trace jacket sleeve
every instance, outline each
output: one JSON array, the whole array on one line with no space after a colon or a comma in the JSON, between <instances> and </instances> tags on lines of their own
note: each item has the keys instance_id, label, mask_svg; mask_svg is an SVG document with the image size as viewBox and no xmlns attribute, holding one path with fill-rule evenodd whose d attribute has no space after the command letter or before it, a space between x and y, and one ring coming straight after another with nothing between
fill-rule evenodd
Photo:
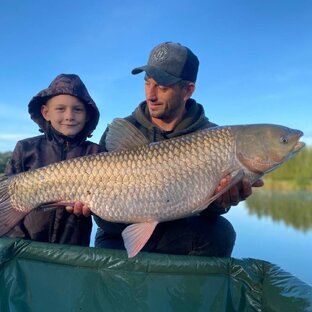
<instances>
[{"instance_id":1,"label":"jacket sleeve","mask_svg":"<svg viewBox=\"0 0 312 312\"><path fill-rule=\"evenodd\" d=\"M11 175L19 173L24 171L23 166L23 150L21 142L17 142L17 143L14 149L11 157L9 160L7 166L6 164L5 173L7 175Z\"/></svg>"},{"instance_id":2,"label":"jacket sleeve","mask_svg":"<svg viewBox=\"0 0 312 312\"><path fill-rule=\"evenodd\" d=\"M121 232L126 228L127 224L119 223L115 223L107 221L95 215L94 214L94 219L98 227L102 229L105 232L112 235L121 235Z\"/></svg>"},{"instance_id":3,"label":"jacket sleeve","mask_svg":"<svg viewBox=\"0 0 312 312\"><path fill-rule=\"evenodd\" d=\"M209 217L210 216L214 216L221 215L226 213L231 209L229 208L226 210L216 203L217 202L212 202L207 208L200 212L200 215Z\"/></svg>"}]
</instances>

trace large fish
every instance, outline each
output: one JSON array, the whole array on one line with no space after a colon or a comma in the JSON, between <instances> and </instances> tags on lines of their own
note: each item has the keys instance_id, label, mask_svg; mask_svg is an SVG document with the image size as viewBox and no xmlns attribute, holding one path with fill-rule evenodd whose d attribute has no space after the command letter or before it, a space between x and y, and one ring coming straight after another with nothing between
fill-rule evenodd
<instances>
[{"instance_id":1,"label":"large fish","mask_svg":"<svg viewBox=\"0 0 312 312\"><path fill-rule=\"evenodd\" d=\"M300 131L277 125L266 124L225 126L210 128L172 139L150 144L139 130L123 119L115 119L110 126L107 137L107 148L115 151L82 157L55 163L42 168L18 174L11 177L2 177L0 184L0 236L4 235L31 210L51 205L69 205L79 200L87 204L93 213L108 221L126 223L130 224L122 233L129 258L135 256L143 247L159 222L181 218L200 212L219 196L245 176L253 182L268 172L273 170L298 153L304 144L298 140L304 134ZM217 194L213 193L223 177L231 177L230 183Z\"/></svg>"}]
</instances>

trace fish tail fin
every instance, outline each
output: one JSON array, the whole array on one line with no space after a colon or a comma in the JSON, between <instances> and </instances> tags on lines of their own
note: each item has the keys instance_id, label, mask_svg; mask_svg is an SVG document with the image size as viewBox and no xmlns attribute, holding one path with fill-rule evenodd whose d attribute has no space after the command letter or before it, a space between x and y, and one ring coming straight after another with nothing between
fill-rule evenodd
<instances>
[{"instance_id":1,"label":"fish tail fin","mask_svg":"<svg viewBox=\"0 0 312 312\"><path fill-rule=\"evenodd\" d=\"M0 216L1 214L0 221L0 237L2 236L12 229L12 228L27 214L22 212L18 211L12 207L10 197L8 192L9 182L9 177L3 175L0 179Z\"/></svg>"},{"instance_id":2,"label":"fish tail fin","mask_svg":"<svg viewBox=\"0 0 312 312\"><path fill-rule=\"evenodd\" d=\"M138 223L132 224L126 227L122 233L122 236L124 240L124 244L127 251L128 255L129 258L134 257L144 246L152 234L154 230L158 223L157 221L149 221L151 222Z\"/></svg>"}]
</instances>

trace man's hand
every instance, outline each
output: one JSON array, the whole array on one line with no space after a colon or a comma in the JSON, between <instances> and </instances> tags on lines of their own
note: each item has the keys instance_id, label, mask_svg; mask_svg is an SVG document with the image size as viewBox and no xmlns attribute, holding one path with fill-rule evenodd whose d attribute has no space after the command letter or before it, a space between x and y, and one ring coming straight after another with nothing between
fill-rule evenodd
<instances>
[{"instance_id":1,"label":"man's hand","mask_svg":"<svg viewBox=\"0 0 312 312\"><path fill-rule=\"evenodd\" d=\"M259 179L252 186L251 184L247 178L243 178L241 182L238 183L231 188L214 201L214 206L218 206L226 212L230 209L231 206L236 206L239 202L244 200L252 194L252 187L261 187L264 185L263 180ZM215 194L217 193L229 183L229 177L226 177L220 181L219 186L215 189Z\"/></svg>"},{"instance_id":2,"label":"man's hand","mask_svg":"<svg viewBox=\"0 0 312 312\"><path fill-rule=\"evenodd\" d=\"M88 206L83 203L79 201L75 202L75 203L73 207L71 206L67 206L66 208L67 212L72 213L73 213L78 216L82 215L86 217L92 216L91 215L91 211Z\"/></svg>"}]
</instances>

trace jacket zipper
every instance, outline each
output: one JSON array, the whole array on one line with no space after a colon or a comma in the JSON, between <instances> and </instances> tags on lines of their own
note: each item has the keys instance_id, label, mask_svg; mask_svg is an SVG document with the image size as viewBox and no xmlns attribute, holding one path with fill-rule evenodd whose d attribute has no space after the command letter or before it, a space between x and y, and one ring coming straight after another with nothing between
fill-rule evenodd
<instances>
[{"instance_id":1,"label":"jacket zipper","mask_svg":"<svg viewBox=\"0 0 312 312\"><path fill-rule=\"evenodd\" d=\"M69 148L69 142L67 141L65 141L63 147L62 145L61 156L61 160L66 160L67 156L68 146Z\"/></svg>"}]
</instances>

